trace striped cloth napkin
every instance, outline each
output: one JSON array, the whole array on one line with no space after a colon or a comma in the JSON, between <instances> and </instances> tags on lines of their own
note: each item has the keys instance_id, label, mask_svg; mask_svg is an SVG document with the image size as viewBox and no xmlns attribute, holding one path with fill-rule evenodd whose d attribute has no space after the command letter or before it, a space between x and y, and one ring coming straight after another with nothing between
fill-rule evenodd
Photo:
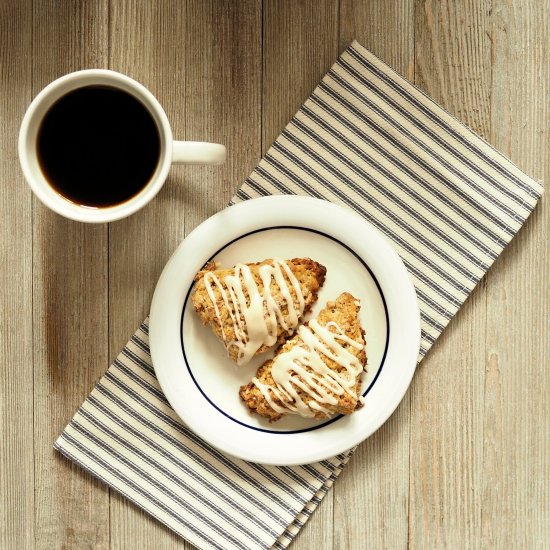
<instances>
[{"instance_id":1,"label":"striped cloth napkin","mask_svg":"<svg viewBox=\"0 0 550 550\"><path fill-rule=\"evenodd\" d=\"M303 194L325 199L355 210L390 238L406 265L416 287L422 317L421 359L471 291L526 219L542 194L542 187L355 41L341 56L234 197L233 202L271 194ZM318 504L351 456L352 450L316 464L290 467L269 467L234 459L218 452L185 427L168 404L155 377L148 348L148 330L146 321L137 331L55 443L55 448L200 548L241 549L286 548Z\"/></svg>"}]
</instances>

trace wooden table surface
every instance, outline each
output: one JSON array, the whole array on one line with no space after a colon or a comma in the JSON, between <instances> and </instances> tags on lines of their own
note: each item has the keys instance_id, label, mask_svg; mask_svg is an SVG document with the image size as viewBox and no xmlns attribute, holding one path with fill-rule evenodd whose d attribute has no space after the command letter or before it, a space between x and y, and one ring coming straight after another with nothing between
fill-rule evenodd
<instances>
[{"instance_id":1,"label":"wooden table surface","mask_svg":"<svg viewBox=\"0 0 550 550\"><path fill-rule=\"evenodd\" d=\"M132 0L0 0L1 270L1 349L4 360L0 382L0 548L166 549L191 547L153 519L52 451L52 443L148 311L155 282L172 251L190 230L223 207L336 58L354 37L507 155L534 179L547 180L550 175L550 2L538 0L402 0L355 1L209 0L152 2ZM550 221L546 196L422 363L401 406L383 428L363 444L292 546L298 549L427 548L550 548L550 344L547 318L550 311ZM32 196L19 168L16 145L21 117L34 95L51 80L73 70L92 67L110 68L129 74L150 88L166 109L176 138L219 141L228 147L228 160L224 167L175 167L157 200L129 219L107 225L87 225L68 221L47 210Z\"/></svg>"}]
</instances>

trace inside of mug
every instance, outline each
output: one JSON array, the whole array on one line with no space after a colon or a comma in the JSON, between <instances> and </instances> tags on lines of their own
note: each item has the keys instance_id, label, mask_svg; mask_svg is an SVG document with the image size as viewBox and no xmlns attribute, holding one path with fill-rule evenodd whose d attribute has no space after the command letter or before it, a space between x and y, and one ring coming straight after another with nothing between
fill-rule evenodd
<instances>
[{"instance_id":1,"label":"inside of mug","mask_svg":"<svg viewBox=\"0 0 550 550\"><path fill-rule=\"evenodd\" d=\"M125 217L139 209L155 196L162 186L170 168L172 139L170 127L164 111L154 96L143 86L122 74L106 70L90 70L76 72L56 80L38 94L27 111L22 128L23 140L20 144L20 155L23 168L31 186L42 202L64 216L82 221L100 222L111 221ZM160 140L159 159L155 170L148 183L138 192L125 201L109 206L88 206L75 203L57 191L47 179L40 165L38 151L38 136L43 118L57 101L70 92L88 86L104 86L121 90L133 96L146 108L156 124Z\"/></svg>"}]
</instances>

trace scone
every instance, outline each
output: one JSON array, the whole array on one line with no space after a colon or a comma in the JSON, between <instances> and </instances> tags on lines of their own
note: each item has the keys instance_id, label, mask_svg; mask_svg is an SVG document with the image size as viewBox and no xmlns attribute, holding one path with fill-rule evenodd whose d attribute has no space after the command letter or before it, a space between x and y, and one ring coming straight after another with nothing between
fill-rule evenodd
<instances>
[{"instance_id":1,"label":"scone","mask_svg":"<svg viewBox=\"0 0 550 550\"><path fill-rule=\"evenodd\" d=\"M364 333L358 316L360 308L359 301L348 293L343 293L333 302L329 302L316 318L301 326L293 337L280 347L273 359L265 362L250 383L240 388L240 396L250 410L273 421L280 419L284 414L296 414L306 417L325 418L337 414L350 414L361 406L360 389L362 373L365 369L367 359Z\"/></svg>"},{"instance_id":2,"label":"scone","mask_svg":"<svg viewBox=\"0 0 550 550\"><path fill-rule=\"evenodd\" d=\"M308 258L296 258L287 261L276 258L252 264L239 264L229 269L223 269L211 262L195 276L195 291L191 298L196 311L204 324L210 326L216 335L224 344L230 358L239 365L245 364L255 355L263 352L293 334L304 314L308 312L317 299L318 292L324 283L326 271L324 266Z\"/></svg>"}]
</instances>

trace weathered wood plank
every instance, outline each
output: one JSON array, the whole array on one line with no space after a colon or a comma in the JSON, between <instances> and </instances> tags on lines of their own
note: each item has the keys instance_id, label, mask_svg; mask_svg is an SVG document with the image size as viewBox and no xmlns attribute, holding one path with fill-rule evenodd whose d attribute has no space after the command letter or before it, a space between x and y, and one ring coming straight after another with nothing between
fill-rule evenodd
<instances>
[{"instance_id":1,"label":"weathered wood plank","mask_svg":"<svg viewBox=\"0 0 550 550\"><path fill-rule=\"evenodd\" d=\"M341 53L355 39L395 70L405 77L412 81L414 77L414 0L376 0L368 2L363 2L359 0L340 0L340 21L339 48Z\"/></svg>"},{"instance_id":2,"label":"weathered wood plank","mask_svg":"<svg viewBox=\"0 0 550 550\"><path fill-rule=\"evenodd\" d=\"M236 2L163 0L154 4L132 0L104 0L82 3L37 0L0 3L0 38L1 144L0 173L7 187L0 197L4 225L0 346L8 360L0 386L0 413L4 421L0 450L0 548L191 548L186 543L113 492L109 508L108 489L51 451L50 445L147 312L156 280L171 252L188 231L224 205L336 58L354 37L426 91L536 178L548 179L550 163L549 58L549 2L488 0L482 2L386 1L294 2L267 0ZM550 445L547 316L550 306L548 285L550 220L545 199L421 365L408 396L387 424L359 449L334 487L298 537L293 548L360 548L364 547L411 548L500 547L543 548L550 544ZM220 141L228 146L228 163L222 168L175 167L163 191L150 206L128 220L105 227L71 223L44 209L25 186L17 161L16 140L21 117L32 96L54 78L72 70L93 66L113 68L134 76L153 91L166 109L176 138Z\"/></svg>"},{"instance_id":3,"label":"weathered wood plank","mask_svg":"<svg viewBox=\"0 0 550 550\"><path fill-rule=\"evenodd\" d=\"M266 151L310 94L336 59L338 52L338 3L330 0L317 1L313 0L298 2L291 1L263 0L263 70L262 131L262 152Z\"/></svg>"},{"instance_id":4,"label":"weathered wood plank","mask_svg":"<svg viewBox=\"0 0 550 550\"><path fill-rule=\"evenodd\" d=\"M334 548L360 548L366 545L376 548L403 548L407 546L408 531L407 520L409 485L409 436L410 394L406 394L403 402L388 422L374 435L359 447L334 488L335 502L335 538ZM409 78L413 78L414 58L414 1L368 2L342 0L340 14L340 51L356 39L398 72Z\"/></svg>"},{"instance_id":5,"label":"weathered wood plank","mask_svg":"<svg viewBox=\"0 0 550 550\"><path fill-rule=\"evenodd\" d=\"M411 389L410 497L409 538L411 548L478 548L481 532L481 484L483 444L483 396L485 348L485 286L482 282L455 317L421 365ZM490 2L428 2L416 2L415 17L415 82L444 107L484 137L489 138L491 60L490 41L486 33L490 25Z\"/></svg>"},{"instance_id":6,"label":"weathered wood plank","mask_svg":"<svg viewBox=\"0 0 550 550\"><path fill-rule=\"evenodd\" d=\"M28 24L31 18L32 6L30 1L20 2L16 1L0 3L0 121L0 175L2 186L0 197L0 215L2 219L0 246L2 266L0 285L0 351L6 360L0 380L0 417L2 421L0 434L0 548L26 548L34 547L34 457L33 412L32 295L32 198L19 167L17 152L17 137L22 117L31 97L32 67L32 34Z\"/></svg>"},{"instance_id":7,"label":"weathered wood plank","mask_svg":"<svg viewBox=\"0 0 550 550\"><path fill-rule=\"evenodd\" d=\"M260 155L260 132L261 4L255 1L228 3L213 1L166 1L154 3L116 0L111 5L111 68L126 73L140 81L155 94L166 111L176 139L215 141L226 144L229 158L223 167L174 166L166 184L153 203L129 219L110 225L110 357L114 357L147 314L155 285L164 265L185 234L209 216L225 206L242 181L252 170ZM117 495L113 495L111 501L111 548L190 548L188 544ZM134 32L138 23L140 32Z\"/></svg>"},{"instance_id":8,"label":"weathered wood plank","mask_svg":"<svg viewBox=\"0 0 550 550\"><path fill-rule=\"evenodd\" d=\"M487 279L487 327L483 427L484 445L482 482L480 488L482 499L482 548L547 548L550 544L550 418L547 411L550 398L550 340L548 336L548 314L550 310L550 217L546 195L524 227L489 273ZM550 94L548 90L550 60L549 3L533 1L493 2L491 26L489 30L493 63L491 92L492 96L490 126L491 142L531 176L547 183L550 176L550 150L548 136L550 125Z\"/></svg>"},{"instance_id":9,"label":"weathered wood plank","mask_svg":"<svg viewBox=\"0 0 550 550\"><path fill-rule=\"evenodd\" d=\"M35 487L35 548L109 548L109 523L108 490L52 450L52 444L105 369L107 361L107 229L105 225L89 225L69 221L48 210L34 199L34 259L33 263L34 303L34 352L35 370L34 391ZM34 1L32 23L33 43L33 95L53 79L71 71L93 67L106 67L108 59L107 1L88 3L74 3Z\"/></svg>"}]
</instances>

